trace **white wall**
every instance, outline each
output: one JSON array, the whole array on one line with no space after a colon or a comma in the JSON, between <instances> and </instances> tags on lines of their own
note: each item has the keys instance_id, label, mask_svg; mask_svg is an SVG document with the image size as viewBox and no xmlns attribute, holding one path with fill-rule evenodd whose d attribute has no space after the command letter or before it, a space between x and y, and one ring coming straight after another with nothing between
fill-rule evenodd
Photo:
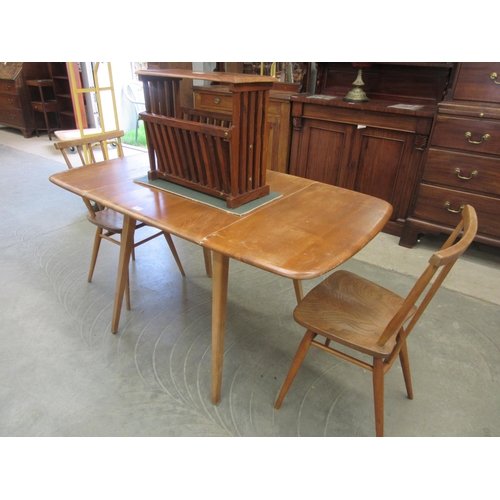
<instances>
[{"instance_id":1,"label":"white wall","mask_svg":"<svg viewBox=\"0 0 500 500\"><path fill-rule=\"evenodd\" d=\"M134 72L133 62L112 62L111 65L112 69L118 117L120 129L125 131L135 130L136 118L135 108L125 96L122 88L129 82L138 79Z\"/></svg>"}]
</instances>

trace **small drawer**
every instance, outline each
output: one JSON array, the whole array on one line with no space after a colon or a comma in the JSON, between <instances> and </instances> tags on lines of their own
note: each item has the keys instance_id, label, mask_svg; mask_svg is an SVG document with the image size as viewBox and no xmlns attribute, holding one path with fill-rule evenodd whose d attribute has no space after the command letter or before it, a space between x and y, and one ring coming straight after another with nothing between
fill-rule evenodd
<instances>
[{"instance_id":1,"label":"small drawer","mask_svg":"<svg viewBox=\"0 0 500 500\"><path fill-rule=\"evenodd\" d=\"M20 104L18 96L15 94L4 93L0 93L0 105L2 106L15 108L20 109Z\"/></svg>"},{"instance_id":2,"label":"small drawer","mask_svg":"<svg viewBox=\"0 0 500 500\"><path fill-rule=\"evenodd\" d=\"M424 184L421 184L412 217L432 222L445 224L453 227L457 225L460 219L460 206L468 204L474 207L477 213L478 219L478 232L493 236L500 236L500 199L492 198L486 196Z\"/></svg>"},{"instance_id":3,"label":"small drawer","mask_svg":"<svg viewBox=\"0 0 500 500\"><path fill-rule=\"evenodd\" d=\"M17 94L16 84L12 81L4 80L0 80L0 92L10 93L13 94Z\"/></svg>"},{"instance_id":4,"label":"small drawer","mask_svg":"<svg viewBox=\"0 0 500 500\"><path fill-rule=\"evenodd\" d=\"M195 96L196 103L195 106L200 109L215 111L232 112L232 95L225 95L210 93L196 93Z\"/></svg>"},{"instance_id":5,"label":"small drawer","mask_svg":"<svg viewBox=\"0 0 500 500\"><path fill-rule=\"evenodd\" d=\"M21 110L13 108L0 107L0 122L7 125L19 126L23 126L24 122L23 117Z\"/></svg>"},{"instance_id":6,"label":"small drawer","mask_svg":"<svg viewBox=\"0 0 500 500\"><path fill-rule=\"evenodd\" d=\"M488 102L493 102L500 103L500 63L484 62L486 63L462 63L459 72L453 98L460 100Z\"/></svg>"},{"instance_id":7,"label":"small drawer","mask_svg":"<svg viewBox=\"0 0 500 500\"><path fill-rule=\"evenodd\" d=\"M500 121L476 119L468 119L438 115L432 135L431 141L431 145L447 148L452 148L477 153L500 154Z\"/></svg>"},{"instance_id":8,"label":"small drawer","mask_svg":"<svg viewBox=\"0 0 500 500\"><path fill-rule=\"evenodd\" d=\"M438 184L448 187L462 189L479 193L498 195L500 196L500 158L475 155L450 151L446 151L430 148L423 175L423 181Z\"/></svg>"}]
</instances>

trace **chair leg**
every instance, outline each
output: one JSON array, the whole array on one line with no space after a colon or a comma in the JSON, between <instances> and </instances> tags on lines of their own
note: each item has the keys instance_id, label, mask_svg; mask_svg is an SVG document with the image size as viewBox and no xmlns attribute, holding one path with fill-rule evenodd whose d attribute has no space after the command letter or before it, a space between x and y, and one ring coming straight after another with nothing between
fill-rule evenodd
<instances>
[{"instance_id":1,"label":"chair leg","mask_svg":"<svg viewBox=\"0 0 500 500\"><path fill-rule=\"evenodd\" d=\"M174 243L170 234L166 232L163 232L165 238L173 256L181 273L182 276L185 276L185 273L181 263L175 247Z\"/></svg>"},{"instance_id":2,"label":"chair leg","mask_svg":"<svg viewBox=\"0 0 500 500\"><path fill-rule=\"evenodd\" d=\"M315 333L310 330L307 330L300 344L296 354L280 392L275 404L274 408L279 409L306 355L312 341L316 335Z\"/></svg>"},{"instance_id":3,"label":"chair leg","mask_svg":"<svg viewBox=\"0 0 500 500\"><path fill-rule=\"evenodd\" d=\"M402 346L400 351L399 356L404 378L405 383L408 396L409 399L413 399L413 394L409 361L407 345L406 340L405 340Z\"/></svg>"},{"instance_id":4,"label":"chair leg","mask_svg":"<svg viewBox=\"0 0 500 500\"><path fill-rule=\"evenodd\" d=\"M206 272L207 276L210 277L212 276L212 260L211 251L207 248L203 247L203 252L205 264Z\"/></svg>"},{"instance_id":5,"label":"chair leg","mask_svg":"<svg viewBox=\"0 0 500 500\"><path fill-rule=\"evenodd\" d=\"M384 433L384 361L380 358L373 358L373 385L374 397L375 417L376 437L383 437Z\"/></svg>"},{"instance_id":6,"label":"chair leg","mask_svg":"<svg viewBox=\"0 0 500 500\"><path fill-rule=\"evenodd\" d=\"M88 277L88 282L90 283L92 279L94 270L95 268L96 262L100 247L101 240L101 236L103 231L102 228L98 227L95 234L93 249L92 254L90 267Z\"/></svg>"}]
</instances>

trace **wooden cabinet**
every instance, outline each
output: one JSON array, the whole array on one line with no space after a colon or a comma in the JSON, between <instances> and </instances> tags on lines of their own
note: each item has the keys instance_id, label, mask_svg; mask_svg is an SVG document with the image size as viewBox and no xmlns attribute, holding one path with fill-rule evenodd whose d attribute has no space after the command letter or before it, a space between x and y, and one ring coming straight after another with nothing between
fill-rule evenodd
<instances>
[{"instance_id":1,"label":"wooden cabinet","mask_svg":"<svg viewBox=\"0 0 500 500\"><path fill-rule=\"evenodd\" d=\"M0 124L10 127L18 129L22 132L25 138L31 137L35 129L35 117L31 108L30 93L26 83L27 80L42 79L50 78L47 63L9 62L11 63L0 63Z\"/></svg>"},{"instance_id":2,"label":"wooden cabinet","mask_svg":"<svg viewBox=\"0 0 500 500\"><path fill-rule=\"evenodd\" d=\"M432 108L421 109L413 116L389 110L386 104L378 109L376 105L371 105L369 110L366 105L349 106L340 99L311 104L312 99L294 97L292 113L293 119L293 133L290 168L292 174L354 190L386 200L393 205L393 213L385 231L400 235L420 173L423 154L431 128L434 112Z\"/></svg>"},{"instance_id":3,"label":"wooden cabinet","mask_svg":"<svg viewBox=\"0 0 500 500\"><path fill-rule=\"evenodd\" d=\"M354 190L386 200L393 205L393 214L384 231L400 236L421 176L425 154L438 100L443 99L454 65L444 64L397 65L374 63L367 71L367 75L363 77L369 101L364 103L350 103L343 100L356 77L357 70L348 63L323 63L318 66L317 91L316 95L296 95L292 97L292 141L290 157L290 173L296 175Z\"/></svg>"},{"instance_id":4,"label":"wooden cabinet","mask_svg":"<svg viewBox=\"0 0 500 500\"><path fill-rule=\"evenodd\" d=\"M384 231L400 236L404 221L408 213L412 197L419 180L423 155L431 128L434 111L433 106L423 106L417 110L408 111L390 107L390 103L382 102L352 106L340 99L324 100L294 96L292 109L293 129L290 169L291 174L312 179L365 193L385 200L393 205L393 214Z\"/></svg>"},{"instance_id":5,"label":"wooden cabinet","mask_svg":"<svg viewBox=\"0 0 500 500\"><path fill-rule=\"evenodd\" d=\"M291 92L284 92L271 90L270 94L268 110L268 126L267 133L269 138L268 151L268 161L267 168L273 170L281 172L288 173L291 121L291 105L290 100ZM208 111L231 115L233 107L232 95L227 87L217 85L213 86L193 86L195 108Z\"/></svg>"},{"instance_id":6,"label":"wooden cabinet","mask_svg":"<svg viewBox=\"0 0 500 500\"><path fill-rule=\"evenodd\" d=\"M449 99L440 104L431 135L430 146L417 196L410 217L406 220L400 244L412 248L421 233L449 233L458 222L462 208L466 204L473 205L478 215L478 233L475 241L500 246L500 80L497 76L500 72L500 63L460 63L454 90Z\"/></svg>"}]
</instances>

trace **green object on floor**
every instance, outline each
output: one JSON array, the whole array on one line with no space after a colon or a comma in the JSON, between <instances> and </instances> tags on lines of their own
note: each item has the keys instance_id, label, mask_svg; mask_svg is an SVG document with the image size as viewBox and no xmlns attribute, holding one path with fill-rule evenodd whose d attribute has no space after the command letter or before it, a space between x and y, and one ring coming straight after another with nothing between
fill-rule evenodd
<instances>
[{"instance_id":1,"label":"green object on floor","mask_svg":"<svg viewBox=\"0 0 500 500\"><path fill-rule=\"evenodd\" d=\"M122 143L130 145L143 147L147 149L147 144L144 126L144 124L142 121L139 124L137 143L135 137L135 129L130 131L126 132L122 138Z\"/></svg>"}]
</instances>

